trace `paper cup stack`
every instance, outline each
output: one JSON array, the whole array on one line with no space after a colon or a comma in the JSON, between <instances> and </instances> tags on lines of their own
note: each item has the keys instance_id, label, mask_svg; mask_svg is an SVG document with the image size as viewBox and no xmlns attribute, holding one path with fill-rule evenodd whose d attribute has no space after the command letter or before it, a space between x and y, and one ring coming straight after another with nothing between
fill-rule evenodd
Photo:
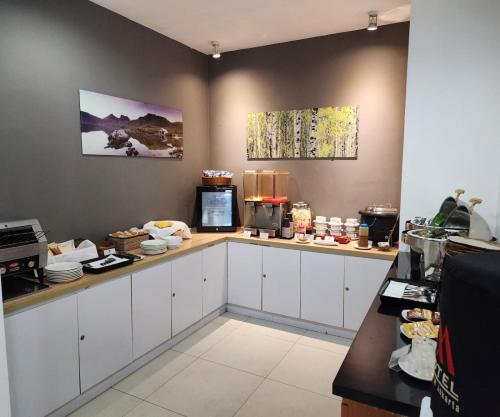
<instances>
[{"instance_id":1,"label":"paper cup stack","mask_svg":"<svg viewBox=\"0 0 500 417\"><path fill-rule=\"evenodd\" d=\"M331 217L329 222L327 223L330 227L330 235L342 235L343 230L342 225L343 227L342 219L338 217Z\"/></svg>"},{"instance_id":2,"label":"paper cup stack","mask_svg":"<svg viewBox=\"0 0 500 417\"><path fill-rule=\"evenodd\" d=\"M45 267L45 270L47 275L47 279L49 282L60 283L73 281L82 277L83 275L83 270L82 265L78 262L60 262L51 264Z\"/></svg>"},{"instance_id":3,"label":"paper cup stack","mask_svg":"<svg viewBox=\"0 0 500 417\"><path fill-rule=\"evenodd\" d=\"M318 236L325 236L328 226L328 224L325 216L316 216L315 221L314 219L315 229L315 234Z\"/></svg>"},{"instance_id":4,"label":"paper cup stack","mask_svg":"<svg viewBox=\"0 0 500 417\"><path fill-rule=\"evenodd\" d=\"M167 243L165 240L161 240L157 239L158 240L147 240L140 243L140 246L143 251L145 255L158 255L166 252L167 250Z\"/></svg>"},{"instance_id":5,"label":"paper cup stack","mask_svg":"<svg viewBox=\"0 0 500 417\"><path fill-rule=\"evenodd\" d=\"M346 235L352 239L350 240L358 240L359 238L359 225L358 219L354 218L347 218L345 223L345 227Z\"/></svg>"}]
</instances>

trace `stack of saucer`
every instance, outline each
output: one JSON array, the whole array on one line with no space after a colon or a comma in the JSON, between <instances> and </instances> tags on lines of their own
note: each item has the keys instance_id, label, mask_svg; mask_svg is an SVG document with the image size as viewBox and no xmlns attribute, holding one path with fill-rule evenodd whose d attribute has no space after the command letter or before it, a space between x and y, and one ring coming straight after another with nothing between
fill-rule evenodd
<instances>
[{"instance_id":1,"label":"stack of saucer","mask_svg":"<svg viewBox=\"0 0 500 417\"><path fill-rule=\"evenodd\" d=\"M52 282L59 283L72 281L81 278L83 275L83 271L82 264L78 262L60 262L51 264L45 267L45 270L47 274L47 281Z\"/></svg>"},{"instance_id":2,"label":"stack of saucer","mask_svg":"<svg viewBox=\"0 0 500 417\"><path fill-rule=\"evenodd\" d=\"M325 236L328 226L328 224L325 216L316 216L315 221L314 219L315 229L315 234L318 236Z\"/></svg>"},{"instance_id":3,"label":"stack of saucer","mask_svg":"<svg viewBox=\"0 0 500 417\"><path fill-rule=\"evenodd\" d=\"M147 240L140 243L140 246L143 251L145 255L156 255L164 253L167 251L167 243L165 240L161 240L157 239L158 240Z\"/></svg>"},{"instance_id":4,"label":"stack of saucer","mask_svg":"<svg viewBox=\"0 0 500 417\"><path fill-rule=\"evenodd\" d=\"M346 235L350 237L352 241L353 240L358 240L359 238L359 224L360 226L358 219L354 218L347 218L345 224Z\"/></svg>"},{"instance_id":5,"label":"stack of saucer","mask_svg":"<svg viewBox=\"0 0 500 417\"><path fill-rule=\"evenodd\" d=\"M343 222L342 224L342 219L338 217L331 217L329 222L327 223L330 227L330 235L337 236L341 236L342 234L342 228Z\"/></svg>"}]
</instances>

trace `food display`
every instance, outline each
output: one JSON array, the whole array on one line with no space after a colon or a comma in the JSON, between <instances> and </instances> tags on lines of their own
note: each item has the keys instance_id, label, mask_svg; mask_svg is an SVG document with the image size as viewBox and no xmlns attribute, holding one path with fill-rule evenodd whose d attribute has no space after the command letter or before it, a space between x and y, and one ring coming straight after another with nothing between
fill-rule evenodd
<instances>
[{"instance_id":1,"label":"food display","mask_svg":"<svg viewBox=\"0 0 500 417\"><path fill-rule=\"evenodd\" d=\"M139 236L148 235L148 231L135 228L131 228L131 229L124 231L117 231L109 234L110 237L117 238L127 238Z\"/></svg>"},{"instance_id":2,"label":"food display","mask_svg":"<svg viewBox=\"0 0 500 417\"><path fill-rule=\"evenodd\" d=\"M113 242L117 251L125 252L131 250L138 249L141 242L149 239L149 234L147 230L135 228L130 229L125 231L117 231L109 234L109 240Z\"/></svg>"},{"instance_id":3,"label":"food display","mask_svg":"<svg viewBox=\"0 0 500 417\"><path fill-rule=\"evenodd\" d=\"M417 322L405 323L400 326L401 333L410 339L419 338L429 338L433 339L438 337L439 330L439 326L434 325L432 321L428 320L429 321L421 321Z\"/></svg>"},{"instance_id":4,"label":"food display","mask_svg":"<svg viewBox=\"0 0 500 417\"><path fill-rule=\"evenodd\" d=\"M293 204L292 214L294 226L297 233L306 233L307 228L311 226L311 210L308 203L303 202L299 202Z\"/></svg>"},{"instance_id":5,"label":"food display","mask_svg":"<svg viewBox=\"0 0 500 417\"><path fill-rule=\"evenodd\" d=\"M434 312L430 310L421 308L415 308L410 310L403 310L402 315L405 320L416 322L419 321L431 321L436 325L440 324L440 312Z\"/></svg>"}]
</instances>

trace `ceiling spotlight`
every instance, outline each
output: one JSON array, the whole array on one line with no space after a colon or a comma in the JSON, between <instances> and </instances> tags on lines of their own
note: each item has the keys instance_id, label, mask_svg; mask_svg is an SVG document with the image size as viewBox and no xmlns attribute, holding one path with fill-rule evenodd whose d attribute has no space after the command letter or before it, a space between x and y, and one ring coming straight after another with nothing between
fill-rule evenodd
<instances>
[{"instance_id":1,"label":"ceiling spotlight","mask_svg":"<svg viewBox=\"0 0 500 417\"><path fill-rule=\"evenodd\" d=\"M212 41L211 44L213 48L212 57L215 59L219 59L221 56L220 47L219 42L215 41Z\"/></svg>"},{"instance_id":2,"label":"ceiling spotlight","mask_svg":"<svg viewBox=\"0 0 500 417\"><path fill-rule=\"evenodd\" d=\"M375 11L370 11L368 14L369 19L368 20L368 25L367 30L369 31L373 31L377 30L378 26L377 23L377 19L378 13Z\"/></svg>"}]
</instances>

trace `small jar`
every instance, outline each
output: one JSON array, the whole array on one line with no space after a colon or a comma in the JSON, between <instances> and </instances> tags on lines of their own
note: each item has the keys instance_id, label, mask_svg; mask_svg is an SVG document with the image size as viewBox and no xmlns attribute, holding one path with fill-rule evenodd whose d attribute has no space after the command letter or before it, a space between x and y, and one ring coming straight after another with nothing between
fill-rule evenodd
<instances>
[{"instance_id":1,"label":"small jar","mask_svg":"<svg viewBox=\"0 0 500 417\"><path fill-rule=\"evenodd\" d=\"M311 214L311 210L308 203L303 202L299 202L293 204L292 214L295 231L298 233L306 233L307 229L311 227L311 220L312 216Z\"/></svg>"},{"instance_id":2,"label":"small jar","mask_svg":"<svg viewBox=\"0 0 500 417\"><path fill-rule=\"evenodd\" d=\"M367 224L361 224L359 227L358 235L359 237L358 242L358 246L361 247L365 248L369 246L369 237L368 239L369 232L369 228Z\"/></svg>"}]
</instances>

